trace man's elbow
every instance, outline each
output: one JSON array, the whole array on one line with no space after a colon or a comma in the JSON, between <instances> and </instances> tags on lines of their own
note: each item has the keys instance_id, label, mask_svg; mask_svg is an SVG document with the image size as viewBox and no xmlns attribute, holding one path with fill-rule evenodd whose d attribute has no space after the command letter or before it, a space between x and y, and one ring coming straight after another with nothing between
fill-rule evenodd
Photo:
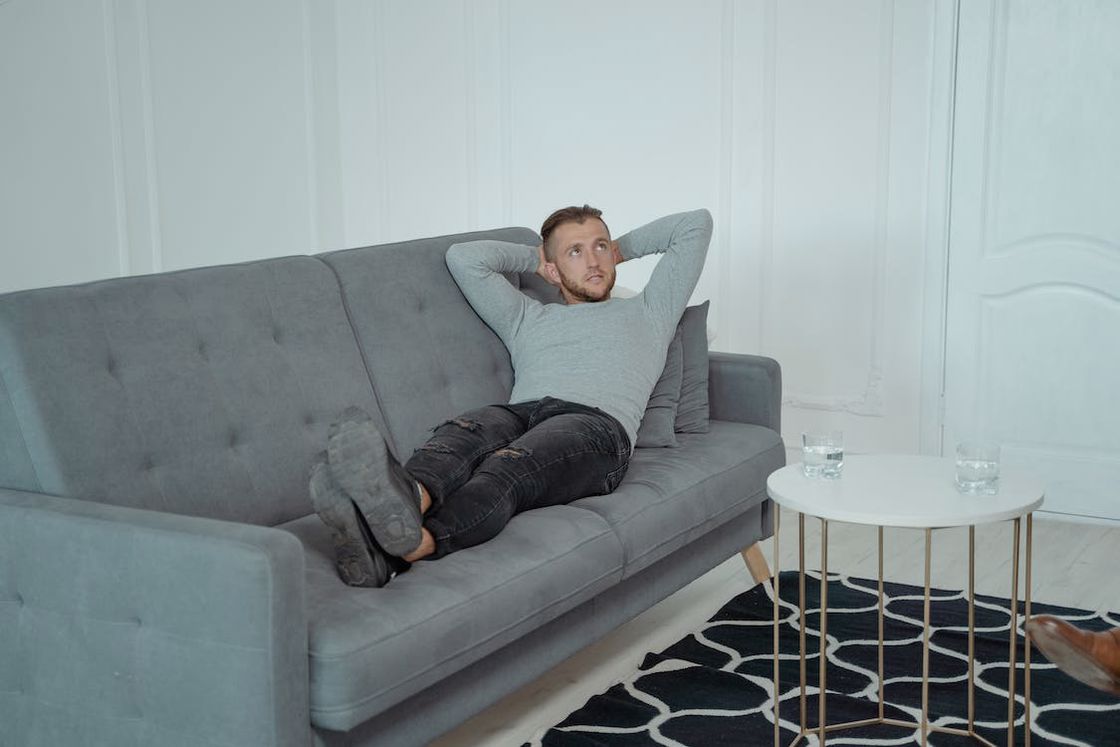
<instances>
[{"instance_id":1,"label":"man's elbow","mask_svg":"<svg viewBox=\"0 0 1120 747\"><path fill-rule=\"evenodd\" d=\"M714 222L711 214L707 208L701 208L689 212L685 214L680 224L678 224L679 235L683 237L696 236L702 236L709 240L713 231Z\"/></svg>"},{"instance_id":2,"label":"man's elbow","mask_svg":"<svg viewBox=\"0 0 1120 747\"><path fill-rule=\"evenodd\" d=\"M691 215L696 226L701 229L708 231L709 233L713 230L714 222L713 218L710 212L707 208L701 208L692 212Z\"/></svg>"},{"instance_id":3,"label":"man's elbow","mask_svg":"<svg viewBox=\"0 0 1120 747\"><path fill-rule=\"evenodd\" d=\"M453 272L457 269L465 268L471 264L471 258L474 253L472 245L479 243L477 242L465 242L451 245L448 249L445 256L445 261L449 269Z\"/></svg>"}]
</instances>

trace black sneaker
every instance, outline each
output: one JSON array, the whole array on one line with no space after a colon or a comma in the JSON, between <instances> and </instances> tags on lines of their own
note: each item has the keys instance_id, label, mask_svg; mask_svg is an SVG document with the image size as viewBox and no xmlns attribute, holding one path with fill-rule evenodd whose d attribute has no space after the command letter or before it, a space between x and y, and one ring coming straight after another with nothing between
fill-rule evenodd
<instances>
[{"instance_id":1,"label":"black sneaker","mask_svg":"<svg viewBox=\"0 0 1120 747\"><path fill-rule=\"evenodd\" d=\"M353 499L377 542L391 555L400 557L417 550L422 538L422 522L419 486L408 474L391 453L384 438L376 428L368 414L355 406L343 412L343 419L330 427L328 445L330 469L336 483Z\"/></svg>"},{"instance_id":2,"label":"black sneaker","mask_svg":"<svg viewBox=\"0 0 1120 747\"><path fill-rule=\"evenodd\" d=\"M312 503L319 516L332 531L338 573L345 583L352 586L371 587L383 587L392 577L392 570L386 556L373 540L355 504L337 484L331 474L326 453L322 453L314 461L310 471L309 486Z\"/></svg>"}]
</instances>

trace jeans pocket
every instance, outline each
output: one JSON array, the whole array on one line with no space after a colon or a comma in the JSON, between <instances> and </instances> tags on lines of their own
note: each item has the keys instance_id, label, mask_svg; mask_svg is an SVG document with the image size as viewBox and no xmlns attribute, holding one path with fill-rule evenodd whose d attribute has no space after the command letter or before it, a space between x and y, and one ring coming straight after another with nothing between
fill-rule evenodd
<instances>
[{"instance_id":1,"label":"jeans pocket","mask_svg":"<svg viewBox=\"0 0 1120 747\"><path fill-rule=\"evenodd\" d=\"M616 489L623 479L628 469L628 460L618 468L608 473L604 486L604 494L612 493Z\"/></svg>"}]
</instances>

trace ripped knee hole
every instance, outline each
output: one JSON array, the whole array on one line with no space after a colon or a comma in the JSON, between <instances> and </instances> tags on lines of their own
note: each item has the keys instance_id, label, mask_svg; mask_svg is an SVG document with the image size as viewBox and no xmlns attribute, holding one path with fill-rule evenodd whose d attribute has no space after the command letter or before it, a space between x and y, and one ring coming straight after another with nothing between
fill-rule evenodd
<instances>
[{"instance_id":1,"label":"ripped knee hole","mask_svg":"<svg viewBox=\"0 0 1120 747\"><path fill-rule=\"evenodd\" d=\"M480 426L478 422L467 418L457 417L444 422L442 425L453 425L468 431L470 432L474 432L478 430Z\"/></svg>"},{"instance_id":2,"label":"ripped knee hole","mask_svg":"<svg viewBox=\"0 0 1120 747\"><path fill-rule=\"evenodd\" d=\"M438 442L427 442L419 447L417 451L424 451L445 454L453 453L453 449L445 444Z\"/></svg>"}]
</instances>

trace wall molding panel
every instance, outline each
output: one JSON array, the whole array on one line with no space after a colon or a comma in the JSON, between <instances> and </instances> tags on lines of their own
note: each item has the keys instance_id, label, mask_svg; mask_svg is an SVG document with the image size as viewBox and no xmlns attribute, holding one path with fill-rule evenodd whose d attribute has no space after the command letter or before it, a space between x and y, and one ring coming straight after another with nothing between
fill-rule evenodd
<instances>
[{"instance_id":1,"label":"wall molding panel","mask_svg":"<svg viewBox=\"0 0 1120 747\"><path fill-rule=\"evenodd\" d=\"M342 173L339 83L338 0L305 0L302 8L304 31L305 120L307 157L308 189L312 203L309 207L309 231L315 251L324 251L343 248L345 244L345 212Z\"/></svg>"},{"instance_id":2,"label":"wall molding panel","mask_svg":"<svg viewBox=\"0 0 1120 747\"><path fill-rule=\"evenodd\" d=\"M135 0L139 23L141 100L143 108L144 160L146 167L147 186L148 224L150 235L151 272L159 272L164 268L163 237L161 222L159 179L155 132L151 65L152 53L150 39L150 29L147 3L143 0Z\"/></svg>"},{"instance_id":3,"label":"wall molding panel","mask_svg":"<svg viewBox=\"0 0 1120 747\"><path fill-rule=\"evenodd\" d=\"M319 178L320 167L318 161L317 131L315 114L316 106L311 23L312 0L303 0L300 5L301 25L301 50L303 65L303 83L305 142L305 161L307 176L308 203L306 207L309 231L313 241L318 242L322 240L320 215Z\"/></svg>"},{"instance_id":4,"label":"wall molding panel","mask_svg":"<svg viewBox=\"0 0 1120 747\"><path fill-rule=\"evenodd\" d=\"M160 272L164 267L163 245L159 191L159 172L156 152L156 138L153 107L150 30L147 4L142 0L136 0L135 5L138 15L138 24L140 51L140 75L144 144L144 158L147 190L148 228L150 235L150 256L152 272Z\"/></svg>"},{"instance_id":5,"label":"wall molding panel","mask_svg":"<svg viewBox=\"0 0 1120 747\"><path fill-rule=\"evenodd\" d=\"M768 30L773 26L773 4L767 1L747 3L731 2L721 6L721 145L716 166L721 184L719 197L714 211L719 222L719 308L713 310L720 322L713 345L719 349L756 352L760 351L768 287L763 266L768 244L764 237L770 214L764 205L768 194L772 197L772 149L767 146L767 118L772 119L772 112L766 101L772 100L772 87L767 87L767 69L772 74L774 60Z\"/></svg>"},{"instance_id":6,"label":"wall molding panel","mask_svg":"<svg viewBox=\"0 0 1120 747\"><path fill-rule=\"evenodd\" d=\"M720 116L721 120L718 179L718 206L715 212L719 223L718 234L719 238L718 257L719 263L718 288L720 297L726 307L717 321L717 339L730 342L731 338L733 313L727 313L735 307L735 290L732 286L732 249L735 231L733 200L733 172L739 165L733 134L736 128L735 115L735 92L737 88L735 61L736 38L735 5L734 0L723 0L721 12L720 65Z\"/></svg>"},{"instance_id":7,"label":"wall molding panel","mask_svg":"<svg viewBox=\"0 0 1120 747\"><path fill-rule=\"evenodd\" d=\"M381 78L383 68L381 35L384 31L384 15L381 2L359 3L340 0L337 6L335 30L338 84L339 136L341 163L343 242L348 247L363 246L382 242L389 233L388 175L382 142L385 130L383 103L384 84Z\"/></svg>"},{"instance_id":8,"label":"wall molding panel","mask_svg":"<svg viewBox=\"0 0 1120 747\"><path fill-rule=\"evenodd\" d=\"M463 1L465 62L464 72L467 83L464 89L466 128L466 176L464 186L469 230L479 230L509 225L510 170L508 166L509 109L508 100L508 39L502 30L502 7L498 0Z\"/></svg>"},{"instance_id":9,"label":"wall molding panel","mask_svg":"<svg viewBox=\"0 0 1120 747\"><path fill-rule=\"evenodd\" d=\"M777 17L777 0L767 0L764 6L764 22L765 34L763 45L762 101L761 154L762 192L760 196L762 203L761 263L760 267L762 279L758 317L758 338L760 349L769 355L768 334L770 320L778 317L768 312L774 300L768 280L773 277L775 244L774 237L776 221L775 206L776 177L775 148L776 135L777 49L778 24Z\"/></svg>"},{"instance_id":10,"label":"wall molding panel","mask_svg":"<svg viewBox=\"0 0 1120 747\"><path fill-rule=\"evenodd\" d=\"M124 140L123 125L121 120L120 77L117 61L118 47L116 39L116 20L113 13L112 0L102 0L103 28L105 43L105 61L109 86L109 99L110 127L112 134L113 164L113 177L116 207L116 222L118 238L119 275L124 276L133 275L128 225L128 205L125 186Z\"/></svg>"},{"instance_id":11,"label":"wall molding panel","mask_svg":"<svg viewBox=\"0 0 1120 747\"><path fill-rule=\"evenodd\" d=\"M386 137L388 116L385 69L386 65L385 52L387 33L385 3L379 0L372 3L372 44L370 48L370 57L373 73L373 95L375 99L375 126L373 137L377 159L375 167L378 178L378 207L380 216L378 242L388 241L393 233L393 224L390 200L390 174L386 155L389 145Z\"/></svg>"},{"instance_id":12,"label":"wall molding panel","mask_svg":"<svg viewBox=\"0 0 1120 747\"><path fill-rule=\"evenodd\" d=\"M927 174L924 204L925 223L922 277L923 293L919 403L919 453L942 455L943 436L948 262L954 153L954 132L960 5L958 0L936 0L933 6L929 33L930 59L927 155Z\"/></svg>"},{"instance_id":13,"label":"wall molding panel","mask_svg":"<svg viewBox=\"0 0 1120 747\"><path fill-rule=\"evenodd\" d=\"M513 146L512 119L511 0L498 0L498 47L500 51L499 78L500 111L498 128L500 135L500 154L502 195L501 212L503 225L511 225L516 222L513 212Z\"/></svg>"},{"instance_id":14,"label":"wall molding panel","mask_svg":"<svg viewBox=\"0 0 1120 747\"><path fill-rule=\"evenodd\" d=\"M105 0L107 36L111 40L110 67L115 109L118 113L116 125L120 147L121 209L126 222L123 243L128 255L122 262L121 274L154 273L163 269L162 236L160 223L158 173L155 144L148 17L146 3L136 0Z\"/></svg>"},{"instance_id":15,"label":"wall molding panel","mask_svg":"<svg viewBox=\"0 0 1120 747\"><path fill-rule=\"evenodd\" d=\"M866 387L862 392L852 395L804 395L793 393L783 396L782 405L801 409L827 411L869 417L883 418L887 415L883 394L883 374L881 368L873 367L869 369Z\"/></svg>"},{"instance_id":16,"label":"wall molding panel","mask_svg":"<svg viewBox=\"0 0 1120 747\"><path fill-rule=\"evenodd\" d=\"M1005 130L1004 101L1006 91L1008 3L998 0L991 3L988 21L990 25L986 76L987 82L987 106L983 136L981 202L984 207L980 214L982 223L981 228L982 252L986 255L996 242L992 216L998 212L999 196L998 186L1001 185L1003 144L999 139Z\"/></svg>"},{"instance_id":17,"label":"wall molding panel","mask_svg":"<svg viewBox=\"0 0 1120 747\"><path fill-rule=\"evenodd\" d=\"M477 55L477 26L478 15L472 12L472 4L467 0L461 0L461 6L464 53L463 64L465 83L463 89L466 126L464 153L466 172L466 182L465 197L469 223L472 228L480 225L478 193L479 181L478 156L478 116L477 105L479 81Z\"/></svg>"},{"instance_id":18,"label":"wall molding panel","mask_svg":"<svg viewBox=\"0 0 1120 747\"><path fill-rule=\"evenodd\" d=\"M871 304L867 327L870 333L866 380L862 391L855 394L812 394L790 391L783 396L783 404L795 408L840 412L854 415L883 418L887 415L884 393L884 367L882 359L883 346L887 344L884 315L886 305L885 286L889 199L891 188L891 125L892 83L894 74L893 49L895 38L893 1L881 0L879 7L880 18L878 80L876 175L873 224L874 236L869 264L872 274L870 294Z\"/></svg>"}]
</instances>

